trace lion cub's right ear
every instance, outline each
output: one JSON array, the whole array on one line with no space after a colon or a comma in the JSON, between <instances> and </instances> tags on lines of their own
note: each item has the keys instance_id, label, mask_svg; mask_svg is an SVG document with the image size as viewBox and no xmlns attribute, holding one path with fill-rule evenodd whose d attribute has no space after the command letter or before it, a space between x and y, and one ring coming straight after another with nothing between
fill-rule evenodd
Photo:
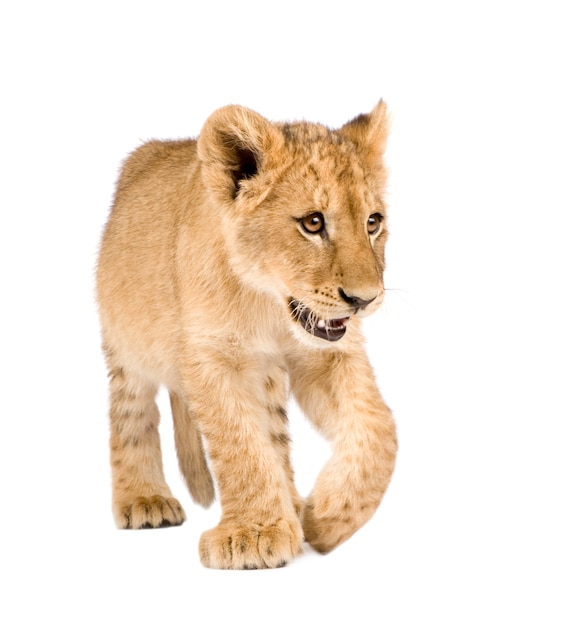
<instances>
[{"instance_id":1,"label":"lion cub's right ear","mask_svg":"<svg viewBox=\"0 0 584 626\"><path fill-rule=\"evenodd\" d=\"M219 109L212 114L204 124L198 142L198 155L201 161L203 179L207 188L211 190L221 202L232 202L238 195L242 182L253 177L260 172L270 167L273 156L283 144L283 137L276 127L260 115L246 108L234 105L230 105Z\"/></svg>"}]
</instances>

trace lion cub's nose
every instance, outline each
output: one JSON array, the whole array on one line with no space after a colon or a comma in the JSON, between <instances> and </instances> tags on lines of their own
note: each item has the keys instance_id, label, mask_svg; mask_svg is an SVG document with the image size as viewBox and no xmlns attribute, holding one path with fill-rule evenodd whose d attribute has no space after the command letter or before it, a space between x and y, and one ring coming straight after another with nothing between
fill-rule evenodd
<instances>
[{"instance_id":1,"label":"lion cub's nose","mask_svg":"<svg viewBox=\"0 0 584 626\"><path fill-rule=\"evenodd\" d=\"M346 294L342 288L339 288L339 293L342 299L346 302L351 306L355 308L356 311L363 309L374 300L376 296L367 300L357 296L353 296Z\"/></svg>"}]
</instances>

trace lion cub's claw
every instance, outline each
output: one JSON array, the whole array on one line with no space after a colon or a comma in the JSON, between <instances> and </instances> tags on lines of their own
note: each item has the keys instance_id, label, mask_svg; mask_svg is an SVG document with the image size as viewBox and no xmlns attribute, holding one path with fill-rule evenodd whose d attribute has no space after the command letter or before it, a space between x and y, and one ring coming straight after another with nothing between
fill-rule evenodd
<instances>
[{"instance_id":1,"label":"lion cub's claw","mask_svg":"<svg viewBox=\"0 0 584 626\"><path fill-rule=\"evenodd\" d=\"M199 550L201 561L204 566L217 569L255 569L276 568L284 566L294 557L301 552L302 531L298 520L289 521L283 519L269 525L251 524L243 526L230 523L222 523L215 528L204 532L200 539Z\"/></svg>"}]
</instances>

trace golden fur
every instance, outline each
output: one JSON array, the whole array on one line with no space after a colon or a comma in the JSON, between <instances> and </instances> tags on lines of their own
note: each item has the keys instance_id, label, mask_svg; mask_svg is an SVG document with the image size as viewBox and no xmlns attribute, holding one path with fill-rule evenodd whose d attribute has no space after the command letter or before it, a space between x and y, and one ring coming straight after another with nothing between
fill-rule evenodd
<instances>
[{"instance_id":1,"label":"golden fur","mask_svg":"<svg viewBox=\"0 0 584 626\"><path fill-rule=\"evenodd\" d=\"M180 525L186 516L163 478L155 396L160 385L169 389L179 463L192 497L206 507L214 500L214 486L208 459L219 491L223 514L217 527L202 534L199 549L204 566L243 569L281 566L300 552L303 539L324 553L348 538L372 516L386 489L393 470L397 446L393 419L378 390L364 349L359 317L377 310L383 298L384 246L387 234L383 197L386 178L383 157L388 130L386 107L381 101L370 114L360 116L334 131L314 123L274 124L248 109L231 105L215 112L205 124L198 140L148 142L130 155L121 172L111 215L104 232L97 272L97 289L105 353L110 375L111 456L114 518L121 529ZM332 455L305 502L296 491L289 456L286 404L289 391L332 446Z\"/></svg>"}]
</instances>

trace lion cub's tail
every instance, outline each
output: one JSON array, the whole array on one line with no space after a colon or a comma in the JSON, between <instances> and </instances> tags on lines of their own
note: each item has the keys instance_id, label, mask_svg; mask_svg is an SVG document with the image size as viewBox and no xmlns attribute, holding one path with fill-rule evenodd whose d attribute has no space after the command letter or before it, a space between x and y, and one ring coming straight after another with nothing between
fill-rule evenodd
<instances>
[{"instance_id":1,"label":"lion cub's tail","mask_svg":"<svg viewBox=\"0 0 584 626\"><path fill-rule=\"evenodd\" d=\"M215 498L213 479L208 467L202 440L195 416L191 415L185 402L179 395L171 392L170 398L173 417L175 442L180 468L192 498L206 508L212 504Z\"/></svg>"}]
</instances>

